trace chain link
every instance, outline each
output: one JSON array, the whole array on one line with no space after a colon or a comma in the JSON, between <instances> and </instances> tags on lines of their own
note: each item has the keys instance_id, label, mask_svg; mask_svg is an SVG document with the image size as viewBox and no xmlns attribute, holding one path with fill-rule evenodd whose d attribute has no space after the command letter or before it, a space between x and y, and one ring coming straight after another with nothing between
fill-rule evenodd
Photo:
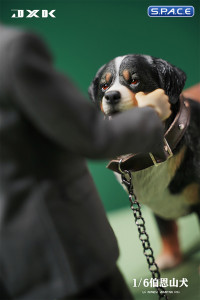
<instances>
[{"instance_id":1,"label":"chain link","mask_svg":"<svg viewBox=\"0 0 200 300\"><path fill-rule=\"evenodd\" d=\"M130 206L133 212L139 235L139 239L141 240L143 248L143 252L146 258L148 265L148 267L151 273L153 279L157 279L160 280L160 274L159 269L155 261L153 251L150 244L149 237L146 231L145 222L144 218L142 216L141 207L137 200L137 198L135 194L132 182L132 177L131 172L126 170L124 171L121 170L120 166L121 160L119 163L119 169L121 173L122 182L126 187L129 193L129 196ZM163 287L155 287L158 293L159 299L163 298L168 300L168 298Z\"/></svg>"}]
</instances>

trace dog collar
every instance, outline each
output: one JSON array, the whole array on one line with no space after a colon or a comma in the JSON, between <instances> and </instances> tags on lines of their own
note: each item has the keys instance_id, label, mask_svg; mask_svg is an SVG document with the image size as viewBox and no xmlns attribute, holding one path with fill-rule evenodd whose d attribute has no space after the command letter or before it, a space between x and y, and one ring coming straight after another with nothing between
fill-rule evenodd
<instances>
[{"instance_id":1,"label":"dog collar","mask_svg":"<svg viewBox=\"0 0 200 300\"><path fill-rule=\"evenodd\" d=\"M190 105L187 99L184 98L183 95L180 95L180 108L174 120L164 135L164 147L165 159L160 159L156 157L151 153L144 153L130 154L123 157L119 157L113 160L108 163L107 168L119 173L123 170L127 170L135 172L142 170L154 165L157 166L161 163L167 160L173 156L173 152L178 144L182 138L189 124L190 120ZM119 168L120 165L120 170Z\"/></svg>"}]
</instances>

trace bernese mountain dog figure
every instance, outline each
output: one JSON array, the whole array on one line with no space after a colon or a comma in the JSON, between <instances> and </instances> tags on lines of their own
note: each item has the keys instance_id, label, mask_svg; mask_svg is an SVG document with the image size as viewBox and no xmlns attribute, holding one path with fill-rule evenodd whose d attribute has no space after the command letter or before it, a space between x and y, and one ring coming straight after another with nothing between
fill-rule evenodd
<instances>
[{"instance_id":1,"label":"bernese mountain dog figure","mask_svg":"<svg viewBox=\"0 0 200 300\"><path fill-rule=\"evenodd\" d=\"M133 54L117 57L101 67L97 73L89 88L89 95L91 99L104 114L107 118L114 118L114 115L128 109L144 106L144 104L137 100L137 93L142 92L146 95L158 89L162 89L169 98L171 106L171 114L166 120L162 120L165 132L165 145L166 159L161 160L152 153L136 154L127 154L119 158L113 158L108 167L113 170L121 183L121 178L117 166L120 158L123 162L121 166L125 169L131 170L134 190L140 203L146 205L151 208L155 215L160 229L163 247L162 255L156 260L161 269L174 267L181 262L182 256L178 240L177 226L175 220L195 211L200 219L200 103L183 97L181 93L185 84L186 76L183 71L164 60L146 55ZM146 104L155 108L155 104Z\"/></svg>"}]
</instances>

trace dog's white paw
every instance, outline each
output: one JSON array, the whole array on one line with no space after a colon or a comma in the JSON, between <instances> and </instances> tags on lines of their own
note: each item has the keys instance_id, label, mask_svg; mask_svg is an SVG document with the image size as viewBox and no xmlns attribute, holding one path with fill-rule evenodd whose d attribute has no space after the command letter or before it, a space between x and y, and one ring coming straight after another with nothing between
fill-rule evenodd
<instances>
[{"instance_id":1,"label":"dog's white paw","mask_svg":"<svg viewBox=\"0 0 200 300\"><path fill-rule=\"evenodd\" d=\"M158 266L160 270L165 270L173 268L179 265L182 261L182 256L180 255L175 255L167 253L163 253L158 256L155 261Z\"/></svg>"}]
</instances>

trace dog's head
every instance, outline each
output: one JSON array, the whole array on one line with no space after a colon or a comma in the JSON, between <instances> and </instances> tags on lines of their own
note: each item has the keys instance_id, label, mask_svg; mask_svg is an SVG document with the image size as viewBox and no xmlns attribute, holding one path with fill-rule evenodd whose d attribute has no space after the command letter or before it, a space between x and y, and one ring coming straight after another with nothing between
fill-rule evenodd
<instances>
[{"instance_id":1,"label":"dog's head","mask_svg":"<svg viewBox=\"0 0 200 300\"><path fill-rule=\"evenodd\" d=\"M97 73L89 88L89 95L93 102L103 111L105 115L109 115L123 111L139 105L138 104L134 94L141 91L147 93L159 88L163 89L168 96L173 111L173 106L176 106L179 99L179 96L185 84L186 76L184 72L171 64L164 60L145 55L140 55L135 54L131 55L121 56L112 60L100 68Z\"/></svg>"}]
</instances>

